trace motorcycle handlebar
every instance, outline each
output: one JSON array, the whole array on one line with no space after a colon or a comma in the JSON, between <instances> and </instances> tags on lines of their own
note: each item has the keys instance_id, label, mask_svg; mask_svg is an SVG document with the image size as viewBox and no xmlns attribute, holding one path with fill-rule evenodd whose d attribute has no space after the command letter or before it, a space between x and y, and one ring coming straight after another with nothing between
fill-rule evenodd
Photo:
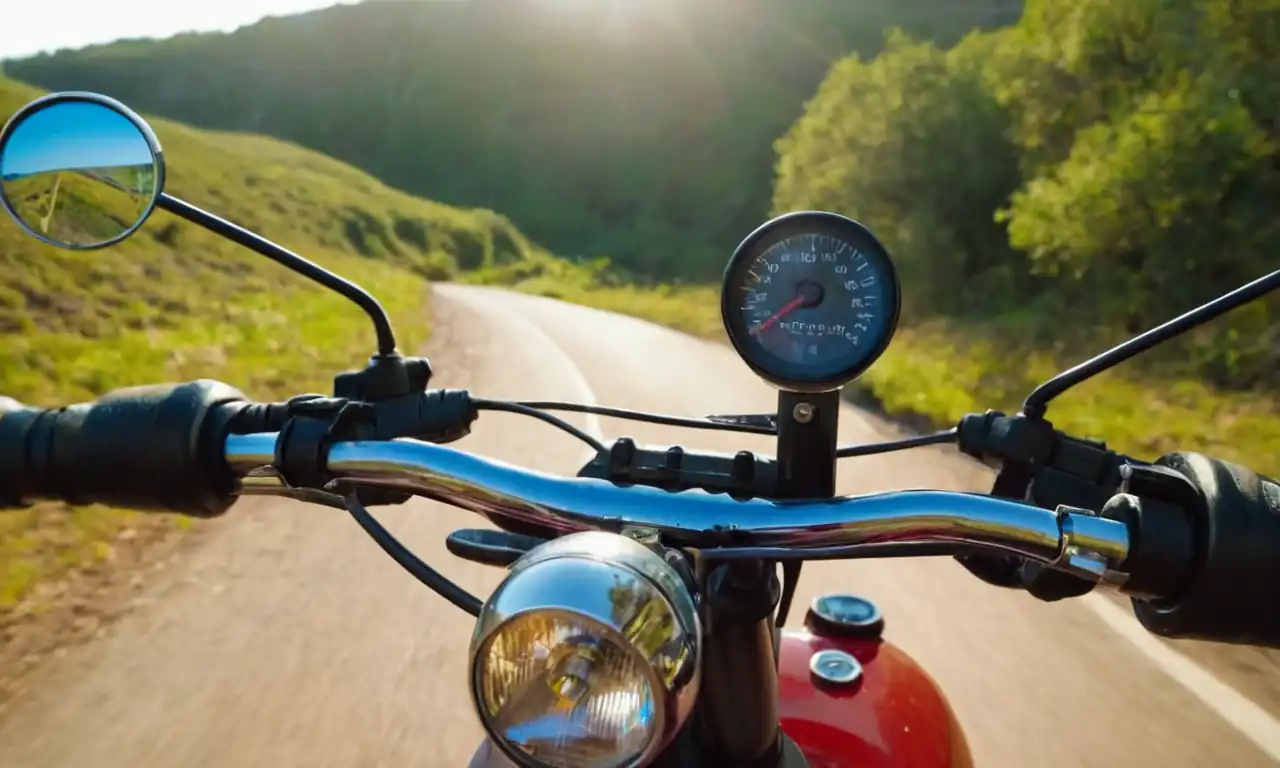
<instances>
[{"instance_id":1,"label":"motorcycle handlebar","mask_svg":"<svg viewBox=\"0 0 1280 768\"><path fill-rule=\"evenodd\" d=\"M919 490L830 499L786 501L758 499L742 500L702 491L671 492L639 486L623 487L601 480L546 475L443 446L413 441L337 442L328 448L324 471L336 481L408 492L501 520L562 532L635 526L659 530L671 543L726 552L748 549L775 560L811 556L853 556L869 546L944 544L987 549L1028 558L1071 570L1096 582L1114 573L1129 557L1129 535L1125 522L1092 516L1083 510L1053 512L980 494ZM278 434L230 435L225 444L226 462L238 477L272 463L277 450ZM246 493L287 493L283 478L274 473L244 479Z\"/></svg>"},{"instance_id":2,"label":"motorcycle handlebar","mask_svg":"<svg viewBox=\"0 0 1280 768\"><path fill-rule=\"evenodd\" d=\"M118 390L94 403L53 410L22 408L0 412L0 506L16 506L35 498L176 512L204 518L219 515L242 493L306 494L288 486L278 466L314 465L315 473L305 484L315 501L318 477L422 495L504 521L561 531L639 526L660 529L671 542L719 556L812 559L906 554L903 548L936 546L929 554L980 548L1043 563L1095 582L1114 584L1133 596L1139 617L1156 634L1280 647L1280 624L1270 596L1280 579L1280 493L1272 486L1232 496L1209 488L1196 504L1169 503L1121 492L1099 511L1060 506L1052 512L1032 505L976 494L921 490L822 500L741 500L700 491L671 492L645 487L622 487L606 481L545 475L434 444L399 440L308 442L301 452L279 438L284 407L254 405L229 385L206 381ZM1249 574L1248 584L1236 584L1241 573ZM1228 599L1238 593L1263 599Z\"/></svg>"},{"instance_id":3,"label":"motorcycle handlebar","mask_svg":"<svg viewBox=\"0 0 1280 768\"><path fill-rule=\"evenodd\" d=\"M907 491L851 498L804 501L739 500L698 490L676 493L644 487L621 487L605 481L545 475L442 446L411 441L336 442L316 458L316 476L421 495L502 520L558 531L640 526L658 529L680 544L778 559L852 556L897 545L933 545L983 549L1021 556L1075 572L1096 582L1110 577L1129 558L1130 536L1126 523L1060 507L1057 512L981 495L935 491ZM0 489L1 502L43 497L81 504L97 503L210 517L227 510L238 492L287 494L289 490L280 475L244 477L252 469L279 464L278 421L270 408L252 405L235 388L203 379L192 383L120 389L95 402L56 410L24 409L0 419L0 475L10 487Z\"/></svg>"}]
</instances>

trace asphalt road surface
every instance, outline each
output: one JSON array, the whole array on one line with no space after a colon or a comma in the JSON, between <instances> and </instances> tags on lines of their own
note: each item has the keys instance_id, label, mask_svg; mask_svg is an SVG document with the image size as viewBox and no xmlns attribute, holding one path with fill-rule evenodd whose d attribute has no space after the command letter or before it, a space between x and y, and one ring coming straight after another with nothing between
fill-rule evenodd
<instances>
[{"instance_id":1,"label":"asphalt road surface","mask_svg":"<svg viewBox=\"0 0 1280 768\"><path fill-rule=\"evenodd\" d=\"M240 504L105 637L72 651L47 669L0 721L0 764L8 768L197 766L463 766L481 738L464 681L471 620L400 571L342 512L290 502L256 500ZM876 600L887 614L887 637L914 654L946 690L980 766L1266 766L1279 751L1273 721L1241 706L1226 690L1131 640L1133 620L1080 601L1049 604L983 585L948 559L807 565L797 605L826 590L854 591ZM431 355L441 385L464 386L484 396L583 400L690 415L771 411L775 393L755 379L728 348L627 318L546 300L477 288L438 287ZM841 493L910 487L989 488L986 471L940 449L841 462ZM585 457L582 445L536 421L505 415L484 415L460 447L545 471L573 473ZM501 572L449 557L442 540L453 528L478 525L479 518L418 499L403 507L375 511L408 545L475 593L488 594ZM579 426L658 444L681 443L722 450L769 448L764 438L571 417ZM850 406L842 415L842 443L883 439L892 428Z\"/></svg>"}]
</instances>

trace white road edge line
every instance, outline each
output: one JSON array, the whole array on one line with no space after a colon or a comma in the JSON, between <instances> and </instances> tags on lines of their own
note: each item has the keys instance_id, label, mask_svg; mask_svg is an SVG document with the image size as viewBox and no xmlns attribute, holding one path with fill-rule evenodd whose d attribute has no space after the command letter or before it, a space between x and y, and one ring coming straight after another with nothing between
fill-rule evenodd
<instances>
[{"instance_id":1,"label":"white road edge line","mask_svg":"<svg viewBox=\"0 0 1280 768\"><path fill-rule=\"evenodd\" d=\"M1275 762L1280 763L1280 722L1252 701L1218 679L1214 675L1149 633L1130 615L1101 595L1088 594L1081 598L1084 605L1115 633L1127 641L1156 667L1252 742ZM571 370L580 400L584 405L596 406L600 404L585 375L569 354L544 330L533 321L521 318L531 326L554 348ZM585 414L585 431L601 441L605 441L599 417L594 414ZM595 454L588 447L585 455L588 461Z\"/></svg>"},{"instance_id":2,"label":"white road edge line","mask_svg":"<svg viewBox=\"0 0 1280 768\"><path fill-rule=\"evenodd\" d=\"M1088 594L1082 598L1084 605L1112 630L1130 643L1157 667L1252 742L1275 762L1280 763L1280 721L1252 701L1218 679L1213 674L1146 631L1134 617L1102 595Z\"/></svg>"}]
</instances>

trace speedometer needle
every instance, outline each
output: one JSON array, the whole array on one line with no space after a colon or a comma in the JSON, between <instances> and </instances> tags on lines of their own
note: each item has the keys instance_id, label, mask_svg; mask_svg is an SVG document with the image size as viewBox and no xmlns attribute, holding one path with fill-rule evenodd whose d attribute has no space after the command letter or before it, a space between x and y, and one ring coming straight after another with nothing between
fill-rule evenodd
<instances>
[{"instance_id":1,"label":"speedometer needle","mask_svg":"<svg viewBox=\"0 0 1280 768\"><path fill-rule=\"evenodd\" d=\"M806 301L806 297L802 294L790 301L770 317L749 331L751 335L757 335L770 327Z\"/></svg>"}]
</instances>

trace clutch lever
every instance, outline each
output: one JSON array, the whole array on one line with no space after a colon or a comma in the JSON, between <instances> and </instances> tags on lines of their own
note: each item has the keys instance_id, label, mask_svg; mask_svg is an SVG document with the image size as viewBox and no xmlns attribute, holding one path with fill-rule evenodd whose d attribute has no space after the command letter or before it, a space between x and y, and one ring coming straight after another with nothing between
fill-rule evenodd
<instances>
[{"instance_id":1,"label":"clutch lever","mask_svg":"<svg viewBox=\"0 0 1280 768\"><path fill-rule=\"evenodd\" d=\"M481 564L502 567L509 567L525 554L547 540L539 537L499 530L485 529L460 529L450 534L446 540L447 549L451 554L469 561Z\"/></svg>"}]
</instances>

